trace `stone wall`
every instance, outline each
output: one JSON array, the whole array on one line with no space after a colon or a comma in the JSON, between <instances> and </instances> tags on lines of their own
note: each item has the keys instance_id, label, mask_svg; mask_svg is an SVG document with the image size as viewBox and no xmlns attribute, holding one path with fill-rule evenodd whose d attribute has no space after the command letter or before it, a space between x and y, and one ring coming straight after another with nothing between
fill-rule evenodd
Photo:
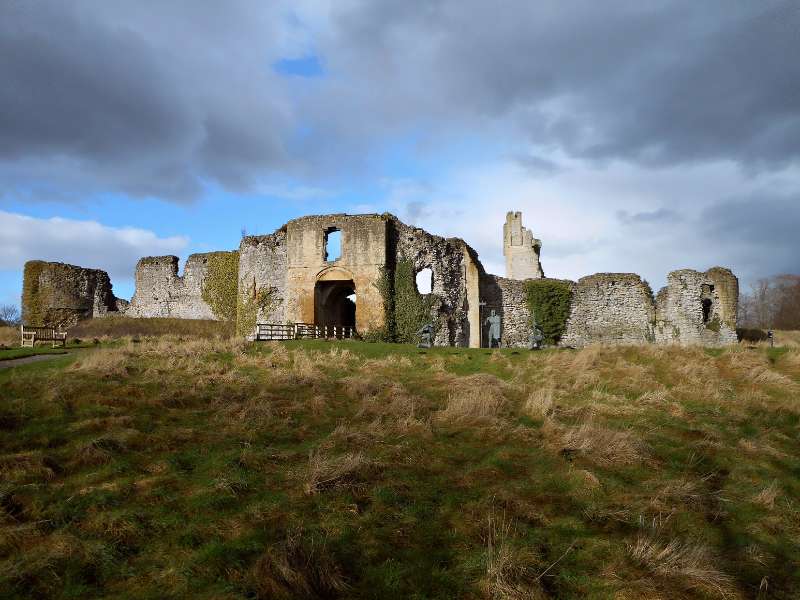
<instances>
[{"instance_id":1,"label":"stone wall","mask_svg":"<svg viewBox=\"0 0 800 600\"><path fill-rule=\"evenodd\" d=\"M66 326L80 319L112 313L136 317L164 317L206 319L236 318L239 334L250 335L256 322L353 323L353 294L355 294L355 326L361 334L384 331L386 316L382 289L398 286L393 300L396 334L402 330L402 339L410 338L417 321L428 319L435 324L435 345L488 347L486 319L493 309L501 316L502 346L525 347L532 327L526 285L537 285L541 295L543 284L529 282L543 277L539 257L540 242L522 225L520 213L509 213L504 230L504 250L509 278L486 274L475 251L460 238L445 238L405 224L392 215L321 215L294 219L271 235L244 237L238 251L190 255L180 277L177 256L142 258L136 266L136 291L129 306L113 296L108 275L102 271L39 261L26 263L23 297L23 318L30 324ZM738 281L730 270L716 267L705 272L682 270L669 273L668 284L654 299L648 284L635 274L595 274L569 284L574 292L561 345L668 343L715 345L735 343ZM426 298L414 291L413 275L428 267L432 272L432 293ZM331 231L341 231L341 256L329 257L325 248Z\"/></svg>"},{"instance_id":2,"label":"stone wall","mask_svg":"<svg viewBox=\"0 0 800 600\"><path fill-rule=\"evenodd\" d=\"M688 269L674 271L669 274L667 286L660 290L657 297L655 340L659 343L697 344L712 346L736 343L736 318L738 306L738 280L729 269L716 267L704 272L700 272Z\"/></svg>"},{"instance_id":3,"label":"stone wall","mask_svg":"<svg viewBox=\"0 0 800 600\"><path fill-rule=\"evenodd\" d=\"M209 258L219 253L191 254L186 261L183 276L179 275L179 259L175 256L146 257L139 260L136 267L135 280L135 293L124 315L131 317L162 317L217 320L223 317L214 314L213 309L203 300L203 287L208 271Z\"/></svg>"},{"instance_id":4,"label":"stone wall","mask_svg":"<svg viewBox=\"0 0 800 600\"><path fill-rule=\"evenodd\" d=\"M494 309L501 317L501 346L506 347L526 347L528 343L531 329L531 316L527 301L527 295L524 281L509 279L485 273L481 278L480 293L483 304L481 308L481 321L480 326L481 334L480 343L481 347L489 347L487 318Z\"/></svg>"},{"instance_id":5,"label":"stone wall","mask_svg":"<svg viewBox=\"0 0 800 600\"><path fill-rule=\"evenodd\" d=\"M440 346L469 346L471 338L478 339L471 335L471 315L477 316L477 309L470 304L470 296L477 298L473 290L477 284L477 278L468 275L477 259L473 257L464 241L457 238L447 238L433 235L419 228L407 225L392 216L390 222L390 253L392 260L388 265L390 269L400 260L411 261L415 274L429 267L433 273L431 293L436 299L431 311L431 320L434 324L436 332L434 344Z\"/></svg>"},{"instance_id":6,"label":"stone wall","mask_svg":"<svg viewBox=\"0 0 800 600\"><path fill-rule=\"evenodd\" d=\"M353 289L356 296L356 329L362 333L383 327L385 318L382 298L376 285L387 262L387 219L380 215L354 215L336 214L305 217L289 221L286 225L287 263L287 281L285 315L288 320L295 322L315 323L316 319L316 286L318 282L353 282ZM341 231L341 254L336 260L328 260L326 253L327 235L333 231Z\"/></svg>"},{"instance_id":7,"label":"stone wall","mask_svg":"<svg viewBox=\"0 0 800 600\"><path fill-rule=\"evenodd\" d=\"M237 316L237 328L241 334L249 334L256 322L267 323L286 323L287 271L287 254L286 229L282 228L270 235L243 237L239 251L239 276Z\"/></svg>"},{"instance_id":8,"label":"stone wall","mask_svg":"<svg viewBox=\"0 0 800 600\"><path fill-rule=\"evenodd\" d=\"M540 262L541 241L535 238L530 229L522 227L522 212L508 212L503 229L503 250L506 266L506 277L510 279L535 279L545 277Z\"/></svg>"},{"instance_id":9,"label":"stone wall","mask_svg":"<svg viewBox=\"0 0 800 600\"><path fill-rule=\"evenodd\" d=\"M89 269L62 263L38 261L29 261L24 265L23 288L21 303L23 324L33 326L67 328L72 326L82 319L105 316L110 313L116 314L119 306L124 306L125 302L114 297L109 276L106 272L98 269Z\"/></svg>"},{"instance_id":10,"label":"stone wall","mask_svg":"<svg viewBox=\"0 0 800 600\"><path fill-rule=\"evenodd\" d=\"M570 313L565 333L559 345L579 347L595 343L616 345L621 344L642 344L652 342L654 338L653 326L655 317L654 302L650 286L637 275L621 273L602 273L581 278L574 287Z\"/></svg>"}]
</instances>

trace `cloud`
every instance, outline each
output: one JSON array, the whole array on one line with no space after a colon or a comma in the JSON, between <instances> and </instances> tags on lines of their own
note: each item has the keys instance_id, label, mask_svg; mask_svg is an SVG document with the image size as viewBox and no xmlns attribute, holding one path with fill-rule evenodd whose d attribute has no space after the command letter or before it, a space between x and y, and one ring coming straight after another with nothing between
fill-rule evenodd
<instances>
[{"instance_id":1,"label":"cloud","mask_svg":"<svg viewBox=\"0 0 800 600\"><path fill-rule=\"evenodd\" d=\"M276 47L270 26L280 24L280 16L246 11L244 2L208 3L196 11L194 3L180 1L161 5L84 0L75 4L46 0L39 2L0 2L0 158L4 179L16 193L31 194L31 181L43 180L57 189L66 187L79 194L112 191L140 197L154 196L188 202L200 193L204 180L215 181L232 190L246 189L256 180L256 173L279 167L286 161L281 136L288 126L287 106L274 91L276 75L262 64Z\"/></svg>"},{"instance_id":2,"label":"cloud","mask_svg":"<svg viewBox=\"0 0 800 600\"><path fill-rule=\"evenodd\" d=\"M750 177L727 163L657 170L655 174L648 167L602 168L563 171L544 180L512 160L484 165L481 169L466 168L452 171L434 184L421 185L413 199L426 207L416 224L436 234L461 237L477 250L486 270L503 276L505 270L502 252L502 229L507 210L522 210L524 223L543 244L541 257L546 276L575 279L597 272L632 272L641 274L657 288L665 284L668 271L682 268L705 269L718 265L730 267L741 278L743 287L760 277L782 272L797 272L800 253L800 178L796 170ZM407 190L415 187L412 181L404 182Z\"/></svg>"},{"instance_id":3,"label":"cloud","mask_svg":"<svg viewBox=\"0 0 800 600\"><path fill-rule=\"evenodd\" d=\"M0 247L4 248L0 256L0 271L20 271L24 262L35 259L64 262L90 268L99 268L109 272L113 282L132 278L136 263L141 256L178 254L188 246L188 239L182 236L160 237L150 230L126 227L119 228L106 226L97 222L67 219L58 217L42 219L4 211L0 211Z\"/></svg>"},{"instance_id":4,"label":"cloud","mask_svg":"<svg viewBox=\"0 0 800 600\"><path fill-rule=\"evenodd\" d=\"M510 0L500 5L474 0L433 0L422 5L384 0L269 2L146 2L41 0L0 2L0 175L7 198L79 201L88 195L109 192L187 202L199 196L209 183L234 192L253 192L273 178L295 178L308 188L333 188L325 180L353 176L378 179L388 173L380 151L413 133L421 143L408 152L427 162L459 153L464 134L475 134L481 146L519 157L534 172L550 176L563 167L553 154L600 165L616 161L659 168L728 161L752 173L780 170L800 160L800 110L796 101L800 62L795 59L800 10L791 0L748 2L674 0L652 3L575 1L566 9L561 1Z\"/></svg>"},{"instance_id":5,"label":"cloud","mask_svg":"<svg viewBox=\"0 0 800 600\"><path fill-rule=\"evenodd\" d=\"M327 43L319 47L330 56L331 71L358 75L361 81L369 81L372 102L356 104L360 115L375 115L375 121L395 123L416 118L437 127L455 120L485 129L487 122L505 121L508 134L588 160L620 159L647 165L668 165L698 161L731 160L749 168L777 169L800 158L800 110L795 100L800 63L789 58L796 52L800 9L788 0L758 3L698 2L687 0L647 3L578 1L565 8L562 2L506 2L500 6L475 0L439 0L420 6L387 0L349 3L333 14Z\"/></svg>"},{"instance_id":6,"label":"cloud","mask_svg":"<svg viewBox=\"0 0 800 600\"><path fill-rule=\"evenodd\" d=\"M662 208L655 209L657 210L633 213L623 210L617 211L616 215L622 224L627 225L667 225L675 223L683 219L681 216L673 210Z\"/></svg>"}]
</instances>

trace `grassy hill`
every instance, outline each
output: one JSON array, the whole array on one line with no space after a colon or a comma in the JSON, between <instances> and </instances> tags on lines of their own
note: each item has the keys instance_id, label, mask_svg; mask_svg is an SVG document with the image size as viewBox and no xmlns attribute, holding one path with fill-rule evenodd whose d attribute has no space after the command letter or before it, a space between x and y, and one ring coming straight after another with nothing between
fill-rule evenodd
<instances>
[{"instance_id":1,"label":"grassy hill","mask_svg":"<svg viewBox=\"0 0 800 600\"><path fill-rule=\"evenodd\" d=\"M595 348L538 352L416 348L354 342L263 344L163 337L73 353L44 362L0 371L0 584L3 597L224 598L797 598L800 594L800 348L734 348L716 351L667 347Z\"/></svg>"}]
</instances>

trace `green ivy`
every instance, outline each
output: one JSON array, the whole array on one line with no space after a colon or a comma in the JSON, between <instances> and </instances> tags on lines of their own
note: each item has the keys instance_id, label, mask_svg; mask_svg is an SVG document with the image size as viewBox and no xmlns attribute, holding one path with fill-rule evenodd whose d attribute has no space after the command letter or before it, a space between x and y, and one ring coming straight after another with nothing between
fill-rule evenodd
<instances>
[{"instance_id":1,"label":"green ivy","mask_svg":"<svg viewBox=\"0 0 800 600\"><path fill-rule=\"evenodd\" d=\"M539 279L526 282L526 292L528 307L536 324L542 330L546 344L557 344L564 333L569 315L572 297L572 287L570 282L553 279Z\"/></svg>"},{"instance_id":2,"label":"green ivy","mask_svg":"<svg viewBox=\"0 0 800 600\"><path fill-rule=\"evenodd\" d=\"M414 343L417 339L416 333L423 325L431 320L431 310L436 299L433 294L421 295L417 289L416 284L416 276L412 261L401 259L396 266L394 276L394 333L395 341L402 343Z\"/></svg>"},{"instance_id":3,"label":"green ivy","mask_svg":"<svg viewBox=\"0 0 800 600\"><path fill-rule=\"evenodd\" d=\"M416 275L413 262L402 258L396 265L394 272L383 269L376 285L383 299L385 319L384 327L380 330L368 332L367 341L382 341L404 343L413 343L417 341L417 332L423 325L431 320L431 311L438 298L434 294L421 295L416 286Z\"/></svg>"},{"instance_id":4,"label":"green ivy","mask_svg":"<svg viewBox=\"0 0 800 600\"><path fill-rule=\"evenodd\" d=\"M247 291L240 295L238 300L236 313L237 317L237 324L236 329L238 335L246 336L252 333L257 321L259 312L264 313L269 313L276 307L280 300L277 296L275 288L269 287L263 287L255 290L255 292Z\"/></svg>"},{"instance_id":5,"label":"green ivy","mask_svg":"<svg viewBox=\"0 0 800 600\"><path fill-rule=\"evenodd\" d=\"M225 321L232 321L237 316L237 302L239 254L236 250L232 252L217 252L209 254L207 260L207 269L202 292L202 298L209 306L217 319Z\"/></svg>"},{"instance_id":6,"label":"green ivy","mask_svg":"<svg viewBox=\"0 0 800 600\"><path fill-rule=\"evenodd\" d=\"M394 309L394 283L391 271L381 266L378 281L373 284L377 289L382 299L384 314L384 324L382 328L378 329L371 329L364 334L364 340L370 342L389 342L394 340L395 332Z\"/></svg>"},{"instance_id":7,"label":"green ivy","mask_svg":"<svg viewBox=\"0 0 800 600\"><path fill-rule=\"evenodd\" d=\"M43 307L48 305L47 299L41 298L44 291L40 287L40 277L45 265L43 261L27 261L24 266L22 301L22 319L25 324L30 326L37 327L46 326L45 319L43 312Z\"/></svg>"}]
</instances>

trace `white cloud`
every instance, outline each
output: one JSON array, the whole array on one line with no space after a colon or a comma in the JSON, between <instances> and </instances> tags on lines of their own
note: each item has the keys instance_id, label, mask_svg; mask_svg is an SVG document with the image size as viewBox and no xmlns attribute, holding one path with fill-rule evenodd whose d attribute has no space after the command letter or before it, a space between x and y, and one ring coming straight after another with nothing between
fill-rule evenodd
<instances>
[{"instance_id":1,"label":"white cloud","mask_svg":"<svg viewBox=\"0 0 800 600\"><path fill-rule=\"evenodd\" d=\"M403 181L403 194L390 194L390 209L404 219L413 211L419 225L436 234L461 237L476 249L487 271L502 275L505 271L502 250L502 227L508 210L522 210L524 225L543 241L542 261L546 276L574 279L597 272L638 272L657 288L665 283L667 272L681 268L705 269L717 265L731 267L746 284L756 278L793 269L786 256L792 243L777 225L759 224L762 236L743 229L762 205L763 220L768 222L780 205L783 221L800 227L800 208L790 211L792 182L798 178L797 168L757 175L748 174L729 162L663 169L651 169L615 163L606 167L571 164L543 177L512 160L447 173L434 184Z\"/></svg>"},{"instance_id":2,"label":"white cloud","mask_svg":"<svg viewBox=\"0 0 800 600\"><path fill-rule=\"evenodd\" d=\"M90 268L98 268L107 271L112 279L112 284L132 279L137 260L142 256L153 255L179 254L188 244L189 239L183 236L160 237L152 231L130 227L110 227L94 221L84 221L56 217L43 219L0 210L0 271L20 271L26 261L35 259L64 262Z\"/></svg>"}]
</instances>

